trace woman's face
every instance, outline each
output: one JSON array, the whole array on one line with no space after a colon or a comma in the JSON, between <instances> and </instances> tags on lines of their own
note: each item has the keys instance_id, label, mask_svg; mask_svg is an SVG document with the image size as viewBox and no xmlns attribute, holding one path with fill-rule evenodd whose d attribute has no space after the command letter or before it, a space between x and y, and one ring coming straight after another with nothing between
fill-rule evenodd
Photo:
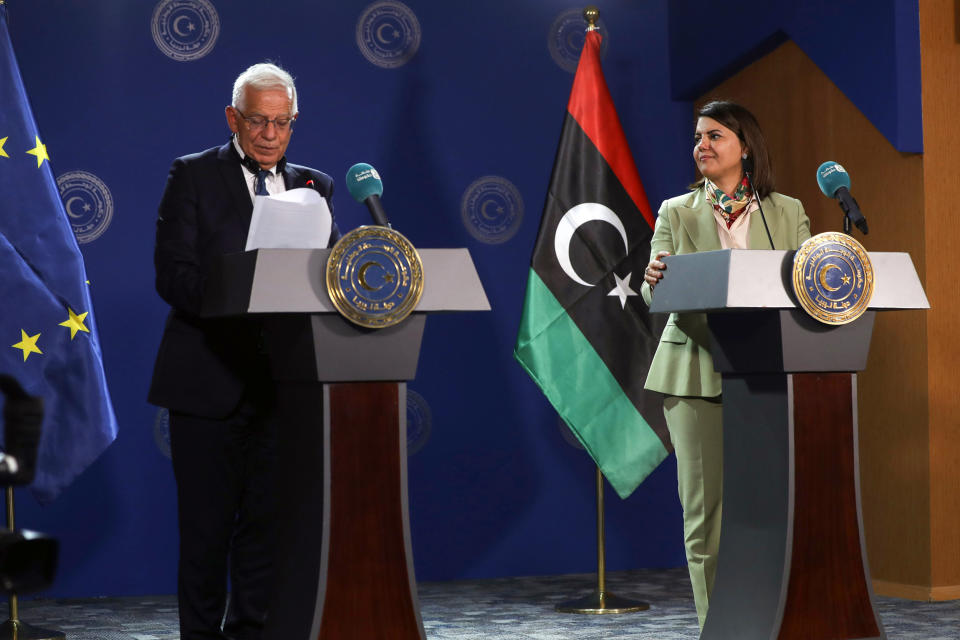
<instances>
[{"instance_id":1,"label":"woman's face","mask_svg":"<svg viewBox=\"0 0 960 640\"><path fill-rule=\"evenodd\" d=\"M693 151L693 157L702 175L712 181L724 190L728 188L733 189L742 178L742 168L741 161L744 150L737 135L724 125L709 117L700 117L697 122L695 133L695 145Z\"/></svg>"}]
</instances>

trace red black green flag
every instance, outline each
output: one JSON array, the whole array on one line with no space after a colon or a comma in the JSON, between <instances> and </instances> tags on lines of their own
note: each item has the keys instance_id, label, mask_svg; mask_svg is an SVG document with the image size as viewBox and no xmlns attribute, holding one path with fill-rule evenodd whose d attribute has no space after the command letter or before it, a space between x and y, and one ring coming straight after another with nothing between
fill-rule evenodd
<instances>
[{"instance_id":1,"label":"red black green flag","mask_svg":"<svg viewBox=\"0 0 960 640\"><path fill-rule=\"evenodd\" d=\"M589 31L576 72L529 273L525 302L514 354L590 454L620 496L626 498L667 455L671 447L665 429L655 430L643 416L643 410L659 411L659 403L642 388L657 341L648 309L639 294L649 254L654 219L603 75L599 55L601 37L597 31Z\"/></svg>"}]
</instances>

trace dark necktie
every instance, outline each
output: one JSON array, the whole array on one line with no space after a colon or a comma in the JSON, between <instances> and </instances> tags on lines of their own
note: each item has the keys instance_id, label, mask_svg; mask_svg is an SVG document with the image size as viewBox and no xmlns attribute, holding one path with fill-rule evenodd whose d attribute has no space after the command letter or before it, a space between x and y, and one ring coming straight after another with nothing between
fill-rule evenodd
<instances>
[{"instance_id":1,"label":"dark necktie","mask_svg":"<svg viewBox=\"0 0 960 640\"><path fill-rule=\"evenodd\" d=\"M266 196L270 195L266 188L266 180L271 171L261 169L257 172L255 184L255 195L261 195Z\"/></svg>"}]
</instances>

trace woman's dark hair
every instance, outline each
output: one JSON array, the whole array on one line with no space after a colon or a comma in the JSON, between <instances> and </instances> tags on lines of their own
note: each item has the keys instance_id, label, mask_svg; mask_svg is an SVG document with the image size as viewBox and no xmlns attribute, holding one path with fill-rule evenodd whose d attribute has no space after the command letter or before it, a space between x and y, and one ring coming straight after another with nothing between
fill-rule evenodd
<instances>
[{"instance_id":1,"label":"woman's dark hair","mask_svg":"<svg viewBox=\"0 0 960 640\"><path fill-rule=\"evenodd\" d=\"M767 197L775 188L771 158L763 133L756 119L750 111L740 105L730 101L711 101L699 109L697 117L707 117L717 121L735 133L753 162L752 182L760 199ZM704 185L702 178L689 187L694 190Z\"/></svg>"}]
</instances>

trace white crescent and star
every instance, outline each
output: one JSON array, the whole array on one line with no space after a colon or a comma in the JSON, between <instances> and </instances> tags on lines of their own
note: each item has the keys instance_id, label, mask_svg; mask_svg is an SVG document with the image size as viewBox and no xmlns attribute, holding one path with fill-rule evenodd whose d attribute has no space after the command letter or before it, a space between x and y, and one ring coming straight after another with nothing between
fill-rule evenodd
<instances>
[{"instance_id":1,"label":"white crescent and star","mask_svg":"<svg viewBox=\"0 0 960 640\"><path fill-rule=\"evenodd\" d=\"M72 210L72 203L78 200L82 201L83 199L79 197L71 197L66 201L65 205L65 209L68 215L72 218L78 218L82 216L75 214Z\"/></svg>"},{"instance_id":2,"label":"white crescent and star","mask_svg":"<svg viewBox=\"0 0 960 640\"><path fill-rule=\"evenodd\" d=\"M189 20L188 16L181 15L174 19L172 23L172 28L175 33L180 36L184 37L191 35L180 30L180 22L184 20ZM195 28L191 22L188 27L191 31Z\"/></svg>"},{"instance_id":3,"label":"white crescent and star","mask_svg":"<svg viewBox=\"0 0 960 640\"><path fill-rule=\"evenodd\" d=\"M622 239L625 253L629 253L629 245L626 230L622 222L615 212L608 207L598 203L589 202L576 205L566 212L558 224L554 240L555 255L561 268L568 277L579 284L590 287L595 286L582 279L576 272L572 265L570 258L570 243L577 229L586 222L597 221L604 222L614 227ZM616 285L607 295L620 297L622 308L625 308L627 298L639 294L630 288L630 280L633 273L629 273L623 278L614 273Z\"/></svg>"},{"instance_id":4,"label":"white crescent and star","mask_svg":"<svg viewBox=\"0 0 960 640\"><path fill-rule=\"evenodd\" d=\"M376 36L379 41L384 44L388 44L392 41L384 37L383 32L384 28L392 28L390 24L384 23L379 26L376 30ZM394 28L393 33L394 39L400 35Z\"/></svg>"},{"instance_id":5,"label":"white crescent and star","mask_svg":"<svg viewBox=\"0 0 960 640\"><path fill-rule=\"evenodd\" d=\"M494 204L494 200L488 199L483 202L479 209L482 216L488 220L493 220L497 219L497 215L491 215L487 212L487 208L489 204ZM503 208L497 205L496 210L499 215L503 212Z\"/></svg>"},{"instance_id":6,"label":"white crescent and star","mask_svg":"<svg viewBox=\"0 0 960 640\"><path fill-rule=\"evenodd\" d=\"M615 288L609 292L606 296L617 296L620 300L622 309L625 309L625 305L628 297L638 295L635 291L630 288L630 281L632 276L632 272L622 279L614 272L615 282Z\"/></svg>"}]
</instances>

